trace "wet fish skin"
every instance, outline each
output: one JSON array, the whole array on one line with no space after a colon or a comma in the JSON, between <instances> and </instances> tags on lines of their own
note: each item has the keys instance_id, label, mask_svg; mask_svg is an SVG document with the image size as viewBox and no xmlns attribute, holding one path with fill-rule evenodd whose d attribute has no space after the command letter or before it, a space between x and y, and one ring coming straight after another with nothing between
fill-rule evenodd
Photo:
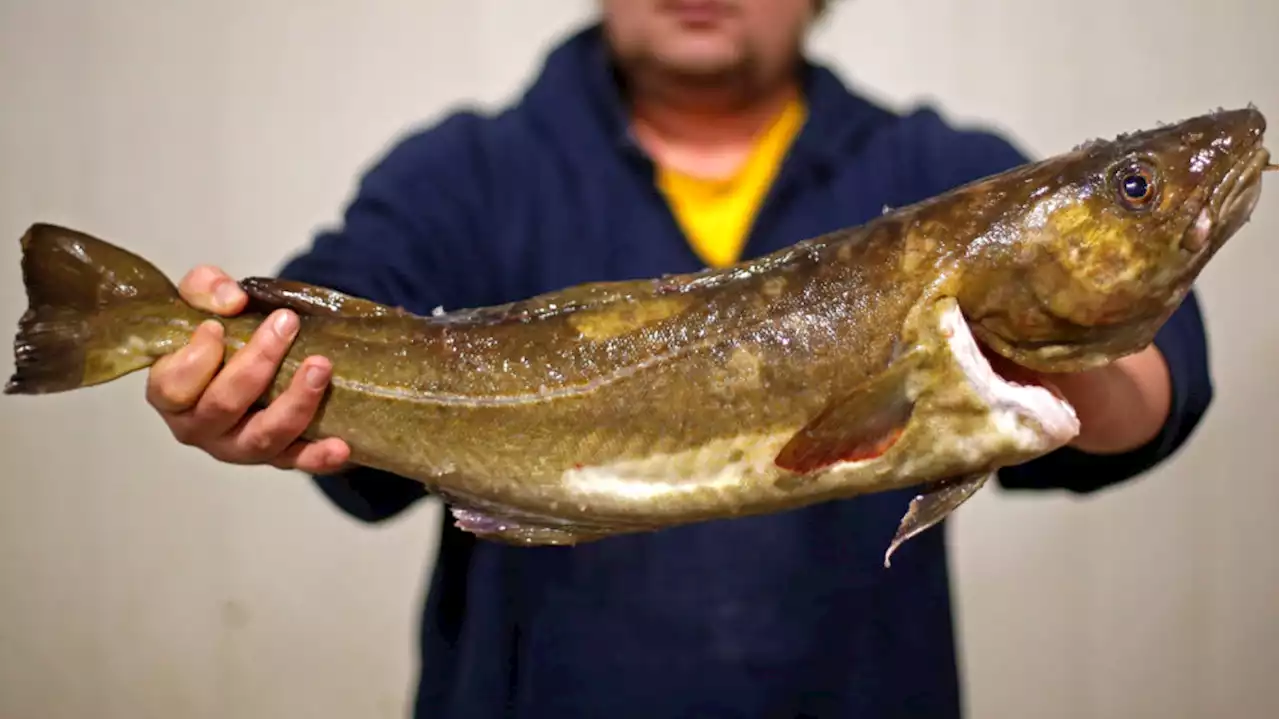
<instances>
[{"instance_id":1,"label":"wet fish skin","mask_svg":"<svg viewBox=\"0 0 1280 719\"><path fill-rule=\"evenodd\" d=\"M1247 221L1261 194L1260 173L1269 168L1269 154L1260 145L1265 126L1263 115L1251 106L1240 110L1215 112L1177 124L1122 135L1111 141L1091 141L1062 156L1020 168L969 187L994 202L1001 196L1012 210L975 238L965 263L961 303L980 341L1023 366L1048 372L1077 371L1106 364L1151 343L1158 329L1182 301L1194 280L1225 242ZM1121 182L1137 176L1146 179L1152 194L1140 201L1123 200Z\"/></svg>"},{"instance_id":2,"label":"wet fish skin","mask_svg":"<svg viewBox=\"0 0 1280 719\"><path fill-rule=\"evenodd\" d=\"M296 282L254 277L241 282L254 302L238 317L225 318L228 357L242 348L268 311L283 306L299 311L302 326L265 402L280 393L305 357L324 354L334 364L332 385L306 437L339 436L351 444L353 461L418 479L451 504L458 526L490 539L528 544L569 544L688 523L778 511L866 493L924 484L890 547L942 520L999 468L1031 459L1068 443L1079 428L1071 408L1045 388L1002 380L987 364L975 339L1013 363L1047 372L1078 370L1145 348L1214 253L1242 225L1258 200L1264 119L1250 108L1217 113L1083 147L975 183L732 268L655 279L583 285L508 304L425 317ZM71 229L37 223L23 237L23 275L30 302L15 340L15 371L5 393L34 394L71 390L117 379L184 345L205 314L185 304L160 270L123 249ZM1155 191L1135 202L1121 191L1144 178Z\"/></svg>"}]
</instances>

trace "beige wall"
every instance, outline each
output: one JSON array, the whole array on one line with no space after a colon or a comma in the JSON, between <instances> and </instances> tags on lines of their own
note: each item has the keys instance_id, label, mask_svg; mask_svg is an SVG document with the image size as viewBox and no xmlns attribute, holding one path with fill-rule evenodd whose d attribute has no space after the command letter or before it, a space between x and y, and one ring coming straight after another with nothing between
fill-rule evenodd
<instances>
[{"instance_id":1,"label":"beige wall","mask_svg":"<svg viewBox=\"0 0 1280 719\"><path fill-rule=\"evenodd\" d=\"M362 527L337 514L299 475L221 466L173 442L142 400L142 376L90 391L42 398L0 398L0 719L107 717L403 717L413 677L416 623L438 512L428 504L383 528ZM235 274L269 272L317 226L335 219L358 171L403 128L436 116L457 100L503 100L530 76L542 50L594 3L392 0L373 2L0 0L0 237L0 316L15 322L23 307L16 239L34 219L69 223L126 243L176 274L199 261L217 262ZM1011 497L989 489L957 515L954 551L968 699L974 717L1265 717L1276 716L1277 296L1277 196L1274 177L1254 221L1208 270L1202 281L1219 396L1203 428L1176 461L1139 482L1084 501L1058 495ZM1048 3L857 0L840 4L814 46L860 86L898 105L932 95L956 118L991 117L1036 154L1056 152L1085 139L1252 101L1277 123L1277 4L1266 0Z\"/></svg>"}]
</instances>

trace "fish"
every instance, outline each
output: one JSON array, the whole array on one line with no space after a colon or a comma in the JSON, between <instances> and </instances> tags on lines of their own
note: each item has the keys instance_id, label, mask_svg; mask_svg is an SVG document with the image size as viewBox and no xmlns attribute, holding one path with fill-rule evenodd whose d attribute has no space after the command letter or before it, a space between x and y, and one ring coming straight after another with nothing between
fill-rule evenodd
<instances>
[{"instance_id":1,"label":"fish","mask_svg":"<svg viewBox=\"0 0 1280 719\"><path fill-rule=\"evenodd\" d=\"M270 311L285 307L299 314L301 327L260 407L281 393L304 358L321 354L332 363L332 381L304 438L340 437L351 447L351 462L416 480L447 505L455 526L484 540L520 545L572 545L695 523L755 516L892 490L916 489L886 547L884 566L905 542L945 520L1000 471L1065 447L1080 433L1078 413L1046 377L1098 367L1147 348L1214 255L1249 219L1261 196L1264 172L1275 168L1262 141L1266 120L1252 104L1090 142L886 212L860 225L835 230L724 268L646 278L590 282L495 305L418 314L325 287L265 276L240 279L252 305L236 317L212 316L185 303L171 280L147 260L111 242L68 227L37 221L21 237L21 269L28 304L18 323L7 395L38 395L81 389L120 379L183 347L202 321L223 323L227 359L242 349Z\"/></svg>"}]
</instances>

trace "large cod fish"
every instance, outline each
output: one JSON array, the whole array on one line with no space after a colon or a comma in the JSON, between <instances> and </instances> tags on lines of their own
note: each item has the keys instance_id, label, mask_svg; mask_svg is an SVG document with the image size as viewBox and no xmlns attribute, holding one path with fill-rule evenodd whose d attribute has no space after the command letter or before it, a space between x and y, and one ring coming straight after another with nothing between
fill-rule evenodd
<instances>
[{"instance_id":1,"label":"large cod fish","mask_svg":"<svg viewBox=\"0 0 1280 719\"><path fill-rule=\"evenodd\" d=\"M420 480L449 504L457 527L492 540L526 544L570 544L688 523L781 511L866 493L920 486L884 556L956 509L1001 468L1030 460L1068 444L1080 429L1073 407L1026 369L1052 373L1090 369L1147 347L1214 254L1251 217L1271 157L1262 146L1265 118L1251 106L1087 144L887 213L859 227L840 230L729 268L653 279L586 284L504 305L422 316L303 283L261 278L243 280L255 310L222 321L229 355L243 347L268 310L287 306L301 314L301 329L264 403L281 393L304 357L321 354L333 362L332 386L306 437L341 437L352 447L352 462ZM22 272L29 303L15 339L15 368L6 394L55 393L112 381L182 347L207 315L182 301L172 281L147 261L97 238L50 224L35 224L22 238ZM996 372L986 353L1004 358Z\"/></svg>"}]
</instances>

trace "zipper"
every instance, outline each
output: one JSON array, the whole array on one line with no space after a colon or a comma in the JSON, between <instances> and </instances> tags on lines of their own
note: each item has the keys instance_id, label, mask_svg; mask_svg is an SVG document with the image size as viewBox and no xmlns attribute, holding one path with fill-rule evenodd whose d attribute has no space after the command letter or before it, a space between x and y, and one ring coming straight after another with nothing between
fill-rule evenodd
<instances>
[{"instance_id":1,"label":"zipper","mask_svg":"<svg viewBox=\"0 0 1280 719\"><path fill-rule=\"evenodd\" d=\"M797 147L799 135L788 151L774 180L766 192L759 208L751 222L739 259L753 258L765 252L766 248L759 246L763 243L769 223L785 204L789 196L795 192L804 175L802 171L801 158L797 157Z\"/></svg>"}]
</instances>

